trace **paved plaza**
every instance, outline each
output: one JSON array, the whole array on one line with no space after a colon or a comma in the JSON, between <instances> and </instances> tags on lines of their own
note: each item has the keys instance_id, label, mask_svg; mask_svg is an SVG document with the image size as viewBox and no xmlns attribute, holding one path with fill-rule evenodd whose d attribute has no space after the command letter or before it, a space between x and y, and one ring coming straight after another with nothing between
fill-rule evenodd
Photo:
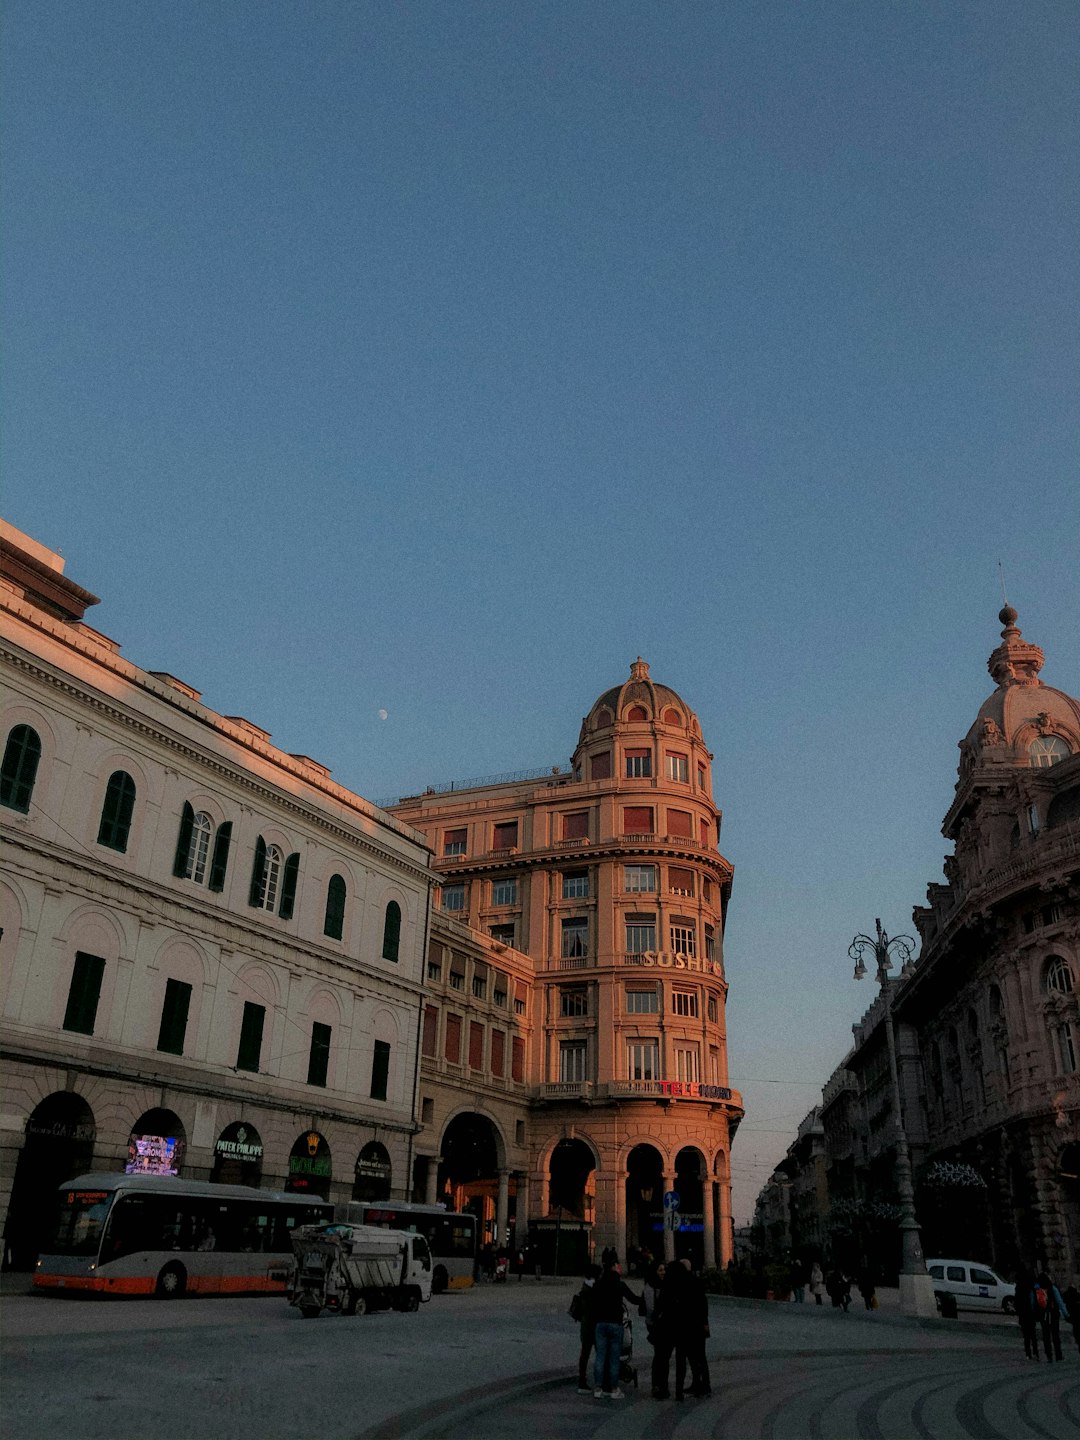
<instances>
[{"instance_id":1,"label":"paved plaza","mask_svg":"<svg viewBox=\"0 0 1080 1440\"><path fill-rule=\"evenodd\" d=\"M415 1315L384 1314L305 1321L278 1299L99 1302L13 1295L4 1296L2 1432L6 1440L100 1440L134 1433L146 1440L392 1440L396 1437L648 1437L817 1437L846 1440L850 1437L983 1437L1006 1440L1080 1435L1080 1360L1070 1334L1061 1366L1025 1361L1016 1323L994 1317L917 1323L901 1318L888 1291L878 1312L712 1300L712 1400L656 1403L648 1394L649 1349L639 1323L636 1348L641 1384L620 1403L576 1394L576 1328L566 1316L571 1282L529 1281L437 1298Z\"/></svg>"}]
</instances>

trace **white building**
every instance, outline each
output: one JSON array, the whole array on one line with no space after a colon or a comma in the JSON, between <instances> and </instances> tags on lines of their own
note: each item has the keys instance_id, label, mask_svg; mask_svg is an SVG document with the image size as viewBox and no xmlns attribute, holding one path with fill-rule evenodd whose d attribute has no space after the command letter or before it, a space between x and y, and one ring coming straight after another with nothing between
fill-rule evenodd
<instances>
[{"instance_id":1,"label":"white building","mask_svg":"<svg viewBox=\"0 0 1080 1440\"><path fill-rule=\"evenodd\" d=\"M31 1264L57 1184L82 1170L162 1165L189 1177L245 1181L343 1198L405 1196L410 1190L430 875L422 836L334 782L325 768L305 756L282 753L255 724L209 711L196 690L167 674L140 670L81 618L97 598L65 578L62 558L3 525L0 606L3 611L0 804L5 850L0 892L3 1097L0 1112L0 1205L5 1215L5 1263Z\"/></svg>"}]
</instances>

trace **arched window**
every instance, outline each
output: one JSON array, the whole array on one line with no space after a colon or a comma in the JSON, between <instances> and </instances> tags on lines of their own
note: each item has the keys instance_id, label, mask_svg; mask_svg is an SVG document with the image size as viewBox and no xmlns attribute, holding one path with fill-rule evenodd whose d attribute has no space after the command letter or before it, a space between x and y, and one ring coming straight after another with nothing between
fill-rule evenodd
<instances>
[{"instance_id":1,"label":"arched window","mask_svg":"<svg viewBox=\"0 0 1080 1440\"><path fill-rule=\"evenodd\" d=\"M117 770L109 778L98 831L97 843L122 853L126 852L136 794L136 788L132 777L124 771Z\"/></svg>"},{"instance_id":2,"label":"arched window","mask_svg":"<svg viewBox=\"0 0 1080 1440\"><path fill-rule=\"evenodd\" d=\"M196 884L204 884L210 852L210 843L213 827L211 817L204 812L195 812L190 804L185 801L174 863L174 875L180 878L192 880Z\"/></svg>"},{"instance_id":3,"label":"arched window","mask_svg":"<svg viewBox=\"0 0 1080 1440\"><path fill-rule=\"evenodd\" d=\"M268 846L260 835L257 839L249 902L252 907L271 912L276 911L280 889L283 853L277 845Z\"/></svg>"},{"instance_id":4,"label":"arched window","mask_svg":"<svg viewBox=\"0 0 1080 1440\"><path fill-rule=\"evenodd\" d=\"M346 898L346 882L340 874L333 874L328 884L324 922L324 934L338 940L342 939L343 932Z\"/></svg>"},{"instance_id":5,"label":"arched window","mask_svg":"<svg viewBox=\"0 0 1080 1440\"><path fill-rule=\"evenodd\" d=\"M640 705L636 705L631 707L627 715L628 721L635 722L648 721L648 713L646 709Z\"/></svg>"},{"instance_id":6,"label":"arched window","mask_svg":"<svg viewBox=\"0 0 1080 1440\"><path fill-rule=\"evenodd\" d=\"M1073 786L1055 796L1051 801L1047 811L1046 822L1047 830L1080 820L1080 786Z\"/></svg>"},{"instance_id":7,"label":"arched window","mask_svg":"<svg viewBox=\"0 0 1080 1440\"><path fill-rule=\"evenodd\" d=\"M1031 742L1028 747L1029 762L1032 768L1048 768L1068 758L1071 753L1070 748L1066 741L1058 736L1040 736Z\"/></svg>"},{"instance_id":8,"label":"arched window","mask_svg":"<svg viewBox=\"0 0 1080 1440\"><path fill-rule=\"evenodd\" d=\"M41 752L40 738L32 728L26 725L20 725L13 728L8 736L0 772L0 803L7 807L24 812L28 812Z\"/></svg>"},{"instance_id":9,"label":"arched window","mask_svg":"<svg viewBox=\"0 0 1080 1440\"><path fill-rule=\"evenodd\" d=\"M1074 987L1071 967L1065 959L1059 956L1049 956L1047 962L1045 976L1046 990L1051 993L1067 994L1072 993Z\"/></svg>"},{"instance_id":10,"label":"arched window","mask_svg":"<svg viewBox=\"0 0 1080 1440\"><path fill-rule=\"evenodd\" d=\"M382 958L396 962L399 958L399 952L401 921L401 910L396 901L391 901L386 905L382 951Z\"/></svg>"}]
</instances>

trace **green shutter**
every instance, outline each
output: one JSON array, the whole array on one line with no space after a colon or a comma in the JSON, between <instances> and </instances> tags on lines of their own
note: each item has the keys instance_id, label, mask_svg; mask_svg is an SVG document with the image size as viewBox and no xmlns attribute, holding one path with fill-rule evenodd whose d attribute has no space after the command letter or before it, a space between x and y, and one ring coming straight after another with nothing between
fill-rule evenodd
<instances>
[{"instance_id":1,"label":"green shutter","mask_svg":"<svg viewBox=\"0 0 1080 1440\"><path fill-rule=\"evenodd\" d=\"M121 852L126 852L136 793L134 781L126 772L116 771L111 775L108 783L100 821L97 843Z\"/></svg>"},{"instance_id":2,"label":"green shutter","mask_svg":"<svg viewBox=\"0 0 1080 1440\"><path fill-rule=\"evenodd\" d=\"M331 1027L314 1021L312 1028L307 1084L325 1087L327 1080L331 1035Z\"/></svg>"},{"instance_id":3,"label":"green shutter","mask_svg":"<svg viewBox=\"0 0 1080 1440\"><path fill-rule=\"evenodd\" d=\"M265 883L267 856L267 847L261 835L257 837L249 900L250 907L259 907L261 902L263 887Z\"/></svg>"},{"instance_id":4,"label":"green shutter","mask_svg":"<svg viewBox=\"0 0 1080 1440\"><path fill-rule=\"evenodd\" d=\"M226 821L219 826L215 839L208 890L221 893L224 887L231 840L232 822Z\"/></svg>"},{"instance_id":5,"label":"green shutter","mask_svg":"<svg viewBox=\"0 0 1080 1440\"><path fill-rule=\"evenodd\" d=\"M170 978L167 982L159 1030L157 1046L158 1051L179 1055L183 1054L192 989L190 984Z\"/></svg>"},{"instance_id":6,"label":"green shutter","mask_svg":"<svg viewBox=\"0 0 1080 1440\"><path fill-rule=\"evenodd\" d=\"M78 1033L93 1035L102 979L106 962L104 958L77 951L75 958L63 1025L64 1029Z\"/></svg>"},{"instance_id":7,"label":"green shutter","mask_svg":"<svg viewBox=\"0 0 1080 1440\"><path fill-rule=\"evenodd\" d=\"M195 813L190 803L184 802L173 871L174 877L185 878L188 871L188 864Z\"/></svg>"},{"instance_id":8,"label":"green shutter","mask_svg":"<svg viewBox=\"0 0 1080 1440\"><path fill-rule=\"evenodd\" d=\"M324 934L338 940L342 939L346 898L346 885L342 876L335 874L329 879L324 920Z\"/></svg>"},{"instance_id":9,"label":"green shutter","mask_svg":"<svg viewBox=\"0 0 1080 1440\"><path fill-rule=\"evenodd\" d=\"M260 1066L261 1048L265 1015L265 1007L250 1002L245 1002L236 1065L236 1069L258 1073Z\"/></svg>"},{"instance_id":10,"label":"green shutter","mask_svg":"<svg viewBox=\"0 0 1080 1440\"><path fill-rule=\"evenodd\" d=\"M30 802L41 753L40 738L30 726L21 725L13 728L8 737L0 770L0 804L25 813L29 811Z\"/></svg>"},{"instance_id":11,"label":"green shutter","mask_svg":"<svg viewBox=\"0 0 1080 1440\"><path fill-rule=\"evenodd\" d=\"M390 1055L390 1046L387 1042L375 1041L374 1046L371 1080L370 1097L374 1099L385 1100L387 1096Z\"/></svg>"},{"instance_id":12,"label":"green shutter","mask_svg":"<svg viewBox=\"0 0 1080 1440\"><path fill-rule=\"evenodd\" d=\"M279 917L283 919L290 919L293 915L300 857L298 851L288 856L284 866L281 897L279 907Z\"/></svg>"},{"instance_id":13,"label":"green shutter","mask_svg":"<svg viewBox=\"0 0 1080 1440\"><path fill-rule=\"evenodd\" d=\"M392 901L387 904L385 913L382 958L396 962L399 957L401 914L400 906L396 902Z\"/></svg>"}]
</instances>

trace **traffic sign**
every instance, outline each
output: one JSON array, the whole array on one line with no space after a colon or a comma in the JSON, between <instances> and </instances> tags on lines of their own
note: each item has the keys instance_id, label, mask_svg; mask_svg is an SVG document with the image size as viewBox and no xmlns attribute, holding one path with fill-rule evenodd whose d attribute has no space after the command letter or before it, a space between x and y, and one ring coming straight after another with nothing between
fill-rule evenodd
<instances>
[{"instance_id":1,"label":"traffic sign","mask_svg":"<svg viewBox=\"0 0 1080 1440\"><path fill-rule=\"evenodd\" d=\"M664 1194L663 1199L663 1206L666 1211L676 1210L680 1203L680 1196L678 1192L674 1191L669 1191Z\"/></svg>"}]
</instances>

